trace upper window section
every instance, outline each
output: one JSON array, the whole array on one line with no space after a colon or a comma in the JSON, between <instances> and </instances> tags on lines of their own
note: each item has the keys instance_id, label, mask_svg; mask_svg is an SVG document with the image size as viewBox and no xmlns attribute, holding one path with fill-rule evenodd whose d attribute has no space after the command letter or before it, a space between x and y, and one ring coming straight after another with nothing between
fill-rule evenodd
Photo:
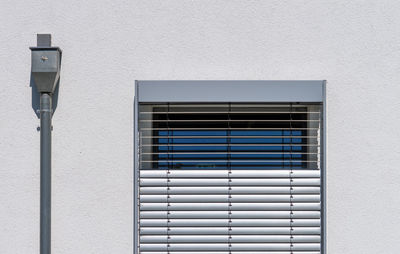
<instances>
[{"instance_id":1,"label":"upper window section","mask_svg":"<svg viewBox=\"0 0 400 254\"><path fill-rule=\"evenodd\" d=\"M320 169L320 142L321 108L320 104L288 103L280 104L250 103L140 103L139 112L139 152L141 169L199 169L203 168L212 169Z\"/></svg>"}]
</instances>

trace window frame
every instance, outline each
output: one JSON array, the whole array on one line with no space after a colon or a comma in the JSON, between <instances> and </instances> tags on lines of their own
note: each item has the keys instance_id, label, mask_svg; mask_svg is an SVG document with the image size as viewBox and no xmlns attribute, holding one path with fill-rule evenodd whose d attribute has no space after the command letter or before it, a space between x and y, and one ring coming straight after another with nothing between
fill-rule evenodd
<instances>
[{"instance_id":1,"label":"window frame","mask_svg":"<svg viewBox=\"0 0 400 254\"><path fill-rule=\"evenodd\" d=\"M139 103L144 102L150 103L165 102L262 102L266 103L279 102L286 102L321 103L321 193L321 253L326 254L326 156L326 80L278 81L231 81L227 80L215 81L150 81L137 81L135 83L134 112L134 138L133 142L134 148L134 156L133 169L134 173L133 192L133 212L134 210L133 227L133 253L137 254L138 246L138 203L138 183L139 167L138 146L139 142L138 127Z\"/></svg>"}]
</instances>

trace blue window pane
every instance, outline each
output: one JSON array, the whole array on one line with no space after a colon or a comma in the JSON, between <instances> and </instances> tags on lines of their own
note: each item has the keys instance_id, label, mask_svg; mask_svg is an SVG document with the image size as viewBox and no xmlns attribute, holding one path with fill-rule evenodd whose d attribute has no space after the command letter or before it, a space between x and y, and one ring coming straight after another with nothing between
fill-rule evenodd
<instances>
[{"instance_id":1,"label":"blue window pane","mask_svg":"<svg viewBox=\"0 0 400 254\"><path fill-rule=\"evenodd\" d=\"M160 104L147 106L146 112L153 111L152 116L147 115L143 118L146 128L143 141L146 146L145 152L146 160L153 162L144 164L148 167L156 168L199 169L203 168L224 169L228 168L243 169L272 169L291 168L296 169L307 168L309 160L317 160L318 149L313 145L317 135L316 128L310 128L318 125L310 126L308 122L310 115L308 105L294 104L247 105L243 105L242 109L240 104L233 105L228 103L219 105L209 104L203 107L199 102L195 105L171 104ZM150 122L149 119L155 120Z\"/></svg>"}]
</instances>

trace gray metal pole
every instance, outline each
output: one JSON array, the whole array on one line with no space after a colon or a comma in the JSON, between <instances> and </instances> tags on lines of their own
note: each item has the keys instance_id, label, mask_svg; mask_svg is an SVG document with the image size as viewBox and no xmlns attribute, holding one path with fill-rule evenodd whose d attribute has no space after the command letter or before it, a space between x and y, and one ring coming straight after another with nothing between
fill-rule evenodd
<instances>
[{"instance_id":1,"label":"gray metal pole","mask_svg":"<svg viewBox=\"0 0 400 254\"><path fill-rule=\"evenodd\" d=\"M41 93L40 100L40 254L51 254L51 133L52 103L52 96L48 93Z\"/></svg>"},{"instance_id":2,"label":"gray metal pole","mask_svg":"<svg viewBox=\"0 0 400 254\"><path fill-rule=\"evenodd\" d=\"M30 47L31 51L32 61L31 75L36 86L37 90L40 94L40 254L51 254L51 136L52 126L51 122L52 116L52 97L59 80L61 63L61 56L62 52L60 48L51 46L51 34L37 34L37 47Z\"/></svg>"}]
</instances>

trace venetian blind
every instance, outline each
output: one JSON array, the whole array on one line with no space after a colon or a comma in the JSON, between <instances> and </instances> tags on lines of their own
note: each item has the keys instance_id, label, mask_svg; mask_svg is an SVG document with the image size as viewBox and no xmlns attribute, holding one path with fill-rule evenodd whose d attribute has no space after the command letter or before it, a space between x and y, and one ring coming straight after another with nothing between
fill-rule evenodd
<instances>
[{"instance_id":1,"label":"venetian blind","mask_svg":"<svg viewBox=\"0 0 400 254\"><path fill-rule=\"evenodd\" d=\"M309 104L291 103L280 104L252 103L161 103L155 104L141 103L139 109L139 200L138 237L140 253L303 253L320 253L321 244L320 151L320 136L321 108L319 104Z\"/></svg>"}]
</instances>

